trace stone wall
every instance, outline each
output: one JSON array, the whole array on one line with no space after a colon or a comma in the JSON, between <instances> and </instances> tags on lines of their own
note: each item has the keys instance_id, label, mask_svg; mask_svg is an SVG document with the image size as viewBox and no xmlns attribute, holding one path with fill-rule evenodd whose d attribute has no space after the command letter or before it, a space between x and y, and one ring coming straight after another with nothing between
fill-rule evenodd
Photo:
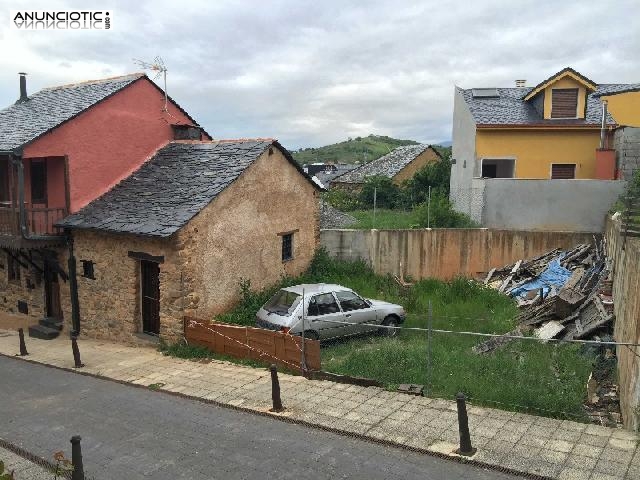
<instances>
[{"instance_id":1,"label":"stone wall","mask_svg":"<svg viewBox=\"0 0 640 480\"><path fill-rule=\"evenodd\" d=\"M640 238L627 238L626 242L620 232L620 222L608 218L606 232L608 256L612 263L614 309L615 319L614 339L619 342L640 343ZM617 352L621 410L626 428L636 431L640 429L640 347L633 347L617 346Z\"/></svg>"},{"instance_id":2,"label":"stone wall","mask_svg":"<svg viewBox=\"0 0 640 480\"><path fill-rule=\"evenodd\" d=\"M429 164L440 160L440 157L432 147L429 147L403 168L392 178L394 184L400 185L405 181L410 180L416 173Z\"/></svg>"},{"instance_id":3,"label":"stone wall","mask_svg":"<svg viewBox=\"0 0 640 480\"><path fill-rule=\"evenodd\" d=\"M571 248L580 243L592 243L593 237L592 233L569 232L545 232L479 229L422 229L418 230L322 230L321 235L321 244L333 256L343 260L364 259L377 273L400 275L402 265L402 273L415 279L427 278L450 279L459 275L474 277L484 274L494 267L501 267L521 259L531 258L555 248Z\"/></svg>"},{"instance_id":4,"label":"stone wall","mask_svg":"<svg viewBox=\"0 0 640 480\"><path fill-rule=\"evenodd\" d=\"M23 301L27 303L28 307L28 312L25 316L34 320L33 324L44 317L45 313L45 303L44 280L33 267L26 268L20 267L20 281L9 281L8 276L7 253L0 249L0 310L7 313L19 315L25 315L18 312L18 301ZM23 263L27 264L23 259Z\"/></svg>"},{"instance_id":5,"label":"stone wall","mask_svg":"<svg viewBox=\"0 0 640 480\"><path fill-rule=\"evenodd\" d=\"M87 336L127 342L138 342L142 327L140 304L140 261L129 257L129 252L142 252L151 255L164 257L164 262L160 264L160 336L168 340L177 340L183 333L182 322L184 305L181 284L181 263L174 239L157 239L141 237L133 235L119 235L79 230L74 230L74 252L77 262L77 276L81 323L81 333ZM68 283L62 293L66 325L70 330L71 320ZM92 261L94 265L94 279L82 277L82 260Z\"/></svg>"},{"instance_id":6,"label":"stone wall","mask_svg":"<svg viewBox=\"0 0 640 480\"><path fill-rule=\"evenodd\" d=\"M616 151L616 159L619 170L620 178L627 181L631 179L636 171L640 168L640 128L624 127L616 130L614 134L614 143L613 147Z\"/></svg>"},{"instance_id":7,"label":"stone wall","mask_svg":"<svg viewBox=\"0 0 640 480\"><path fill-rule=\"evenodd\" d=\"M208 319L232 307L239 299L240 280L250 280L252 289L258 290L278 282L282 276L296 276L308 267L319 241L319 192L289 163L278 149L272 148L267 151L230 186L225 189L214 201L191 220L178 234L178 246L185 273L185 290L192 304L188 315ZM282 233L293 232L293 260L282 261Z\"/></svg>"}]
</instances>

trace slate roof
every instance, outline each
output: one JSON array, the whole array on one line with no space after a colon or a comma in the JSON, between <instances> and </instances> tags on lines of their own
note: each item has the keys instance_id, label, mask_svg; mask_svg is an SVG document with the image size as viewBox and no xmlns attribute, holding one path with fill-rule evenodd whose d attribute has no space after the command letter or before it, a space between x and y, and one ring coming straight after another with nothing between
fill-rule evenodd
<instances>
[{"instance_id":1,"label":"slate roof","mask_svg":"<svg viewBox=\"0 0 640 480\"><path fill-rule=\"evenodd\" d=\"M415 145L399 146L386 155L363 165L333 179L332 183L340 182L343 183L363 183L367 177L378 175L386 176L392 178L397 174L412 161L430 147L430 145L419 144Z\"/></svg>"},{"instance_id":2,"label":"slate roof","mask_svg":"<svg viewBox=\"0 0 640 480\"><path fill-rule=\"evenodd\" d=\"M542 115L535 107L535 101L538 95L529 101L522 100L533 88L497 88L499 98L473 98L472 89L457 89L463 96L477 125L547 125L551 126L588 125L601 125L601 115L602 107L598 96L627 89L634 86L627 84L602 84L597 86L596 91L588 94L587 99L586 114L584 119L544 119ZM617 124L609 113L606 124L613 125Z\"/></svg>"},{"instance_id":3,"label":"slate roof","mask_svg":"<svg viewBox=\"0 0 640 480\"><path fill-rule=\"evenodd\" d=\"M90 107L112 95L145 76L143 73L43 89L29 96L29 100L12 105L0 111L0 151L9 151L19 148L41 136L54 128L76 116Z\"/></svg>"},{"instance_id":4,"label":"slate roof","mask_svg":"<svg viewBox=\"0 0 640 480\"><path fill-rule=\"evenodd\" d=\"M156 237L166 237L176 232L235 180L269 147L279 148L302 175L315 185L288 153L276 140L262 139L213 142L173 142L157 151L152 159L145 163L140 168L109 191L77 212L58 222L58 226L74 229L89 229L117 233L125 233Z\"/></svg>"}]
</instances>

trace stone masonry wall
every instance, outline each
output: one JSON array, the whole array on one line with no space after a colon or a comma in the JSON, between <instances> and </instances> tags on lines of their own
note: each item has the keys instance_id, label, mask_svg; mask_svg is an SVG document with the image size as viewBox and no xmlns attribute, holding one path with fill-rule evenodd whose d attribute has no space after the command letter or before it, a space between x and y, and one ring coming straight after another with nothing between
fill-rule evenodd
<instances>
[{"instance_id":1,"label":"stone masonry wall","mask_svg":"<svg viewBox=\"0 0 640 480\"><path fill-rule=\"evenodd\" d=\"M153 239L130 235L120 235L77 230L74 233L74 252L77 262L77 273L82 335L119 341L138 343L142 327L140 307L140 261L128 256L129 251L142 252L155 256L164 256L164 262L160 264L160 336L168 341L177 341L183 334L183 299L181 285L181 271L174 239ZM68 283L62 291L66 327L70 329L71 320ZM94 262L94 279L82 277L82 259Z\"/></svg>"},{"instance_id":2,"label":"stone masonry wall","mask_svg":"<svg viewBox=\"0 0 640 480\"><path fill-rule=\"evenodd\" d=\"M0 251L0 310L7 313L19 315L25 315L18 312L18 301L23 301L27 303L28 307L28 312L25 316L33 319L35 323L43 317L45 313L45 304L44 281L41 275L37 275L35 269L31 267L27 269L20 267L20 281L8 281L8 274L7 255L5 251Z\"/></svg>"},{"instance_id":3,"label":"stone masonry wall","mask_svg":"<svg viewBox=\"0 0 640 480\"><path fill-rule=\"evenodd\" d=\"M298 275L308 267L319 241L319 212L318 191L289 163L278 149L270 148L231 185L177 233L180 260L184 263L184 284L189 306L185 312L200 318L210 318L232 307L239 299L239 286L241 279L250 280L252 289L258 290L278 282L282 276ZM286 232L293 232L293 260L282 262L282 235Z\"/></svg>"},{"instance_id":4,"label":"stone masonry wall","mask_svg":"<svg viewBox=\"0 0 640 480\"><path fill-rule=\"evenodd\" d=\"M614 143L613 147L616 151L616 158L620 173L621 180L630 180L633 176L635 171L640 170L640 128L624 127L616 130L614 134Z\"/></svg>"}]
</instances>

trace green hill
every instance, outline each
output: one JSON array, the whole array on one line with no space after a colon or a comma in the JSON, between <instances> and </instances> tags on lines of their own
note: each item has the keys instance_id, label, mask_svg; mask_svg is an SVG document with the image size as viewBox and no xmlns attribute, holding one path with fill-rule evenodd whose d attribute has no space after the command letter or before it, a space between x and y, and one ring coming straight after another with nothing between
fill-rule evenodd
<instances>
[{"instance_id":1,"label":"green hill","mask_svg":"<svg viewBox=\"0 0 640 480\"><path fill-rule=\"evenodd\" d=\"M412 140L404 140L396 139L386 136L378 136L373 134L366 137L358 137L334 144L316 148L306 148L296 151L292 151L293 156L298 163L303 164L319 162L325 163L326 162L345 163L350 164L366 162L376 159L388 153L396 147L404 145L411 145L420 143Z\"/></svg>"}]
</instances>

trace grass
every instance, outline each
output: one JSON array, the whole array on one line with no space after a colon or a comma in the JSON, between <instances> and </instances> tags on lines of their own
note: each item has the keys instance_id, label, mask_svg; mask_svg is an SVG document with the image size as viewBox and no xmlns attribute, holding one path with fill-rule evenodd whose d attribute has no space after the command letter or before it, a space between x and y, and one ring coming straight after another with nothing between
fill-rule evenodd
<instances>
[{"instance_id":1,"label":"grass","mask_svg":"<svg viewBox=\"0 0 640 480\"><path fill-rule=\"evenodd\" d=\"M415 210L409 211L382 209L377 209L375 215L375 222L374 219L373 210L359 210L348 212L358 220L355 224L349 226L348 228L363 229L369 229L373 228L380 229L404 229L417 228L420 224L416 214Z\"/></svg>"},{"instance_id":2,"label":"grass","mask_svg":"<svg viewBox=\"0 0 640 480\"><path fill-rule=\"evenodd\" d=\"M582 404L586 394L585 385L596 355L576 345L541 344L533 341L515 341L489 354L476 355L470 349L482 340L471 336L433 333L431 345L431 375L427 365L427 333L403 330L396 338L389 339L373 335L322 343L322 368L330 372L376 379L392 389L401 383L415 383L427 386L429 395L452 399L458 391L463 391L474 403L507 409L578 420L586 420ZM241 284L242 300L233 311L217 317L218 321L253 326L256 311L279 287L301 283L338 283L349 287L366 297L385 300L403 305L408 314L404 327L427 327L427 314L430 301L433 313L432 325L434 329L491 333L504 333L513 329L517 310L513 301L505 295L468 279L460 278L447 282L430 279L419 281L410 290L403 289L389 276L376 275L364 262L339 262L320 250L307 273L295 278L283 278L279 285L261 292L252 292L248 282ZM187 354L206 355L193 346Z\"/></svg>"}]
</instances>

